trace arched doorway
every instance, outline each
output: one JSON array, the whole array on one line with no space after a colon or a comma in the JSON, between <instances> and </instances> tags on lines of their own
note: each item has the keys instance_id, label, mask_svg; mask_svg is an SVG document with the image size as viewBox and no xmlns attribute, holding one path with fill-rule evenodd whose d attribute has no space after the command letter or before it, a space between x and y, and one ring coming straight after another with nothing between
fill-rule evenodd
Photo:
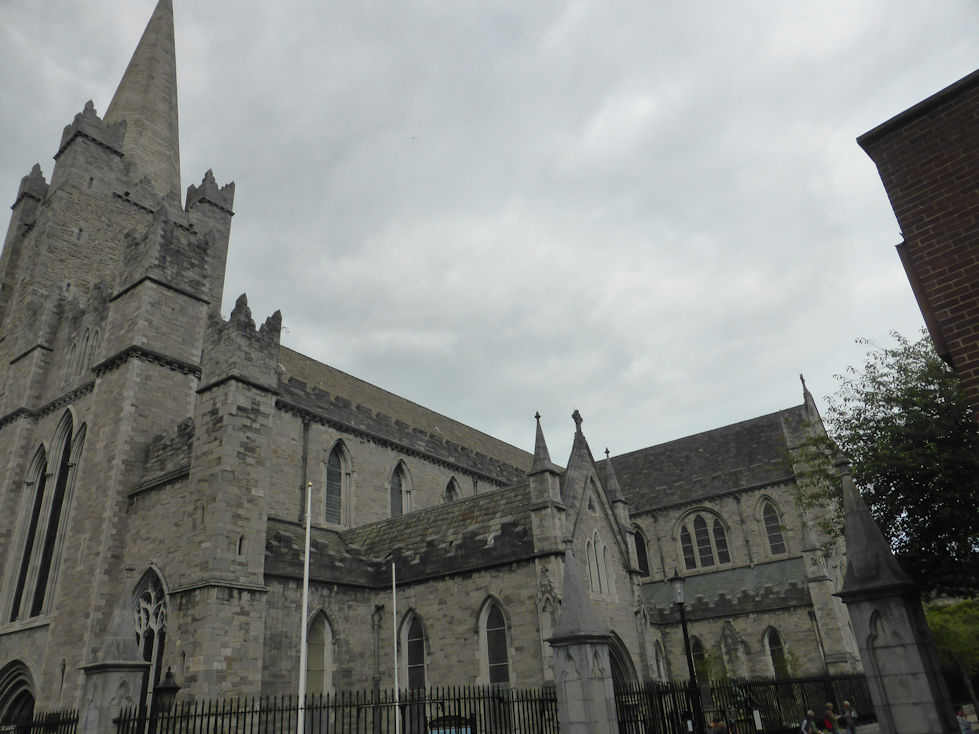
<instances>
[{"instance_id":1,"label":"arched doorway","mask_svg":"<svg viewBox=\"0 0 979 734\"><path fill-rule=\"evenodd\" d=\"M612 633L609 648L609 656L613 685L616 691L633 687L639 683L635 668L627 649L618 635Z\"/></svg>"},{"instance_id":2,"label":"arched doorway","mask_svg":"<svg viewBox=\"0 0 979 734\"><path fill-rule=\"evenodd\" d=\"M30 720L33 715L35 700L33 681L30 672L25 664L19 661L14 661L0 670L0 725L20 723Z\"/></svg>"}]
</instances>

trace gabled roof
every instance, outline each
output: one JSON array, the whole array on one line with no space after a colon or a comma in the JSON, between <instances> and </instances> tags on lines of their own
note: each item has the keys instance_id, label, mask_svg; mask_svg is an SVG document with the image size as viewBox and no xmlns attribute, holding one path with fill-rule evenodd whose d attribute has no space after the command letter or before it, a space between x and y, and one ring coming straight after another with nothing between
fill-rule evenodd
<instances>
[{"instance_id":1,"label":"gabled roof","mask_svg":"<svg viewBox=\"0 0 979 734\"><path fill-rule=\"evenodd\" d=\"M314 581L380 587L390 582L390 559L395 559L399 583L432 578L451 573L459 573L532 558L534 550L529 503L529 484L479 494L345 531L312 528L311 537L311 577ZM269 519L266 542L266 574L296 578L302 576L304 527L298 523Z\"/></svg>"},{"instance_id":2,"label":"gabled roof","mask_svg":"<svg viewBox=\"0 0 979 734\"><path fill-rule=\"evenodd\" d=\"M808 418L805 406L802 405L611 458L615 473L632 515L676 504L704 499L722 492L791 479L794 475L788 459L788 449L793 445L789 437L800 434Z\"/></svg>"},{"instance_id":3,"label":"gabled roof","mask_svg":"<svg viewBox=\"0 0 979 734\"><path fill-rule=\"evenodd\" d=\"M534 462L532 454L417 404L282 346L279 355L280 364L279 391L282 400L337 423L456 464L495 478L503 485L521 483Z\"/></svg>"}]
</instances>

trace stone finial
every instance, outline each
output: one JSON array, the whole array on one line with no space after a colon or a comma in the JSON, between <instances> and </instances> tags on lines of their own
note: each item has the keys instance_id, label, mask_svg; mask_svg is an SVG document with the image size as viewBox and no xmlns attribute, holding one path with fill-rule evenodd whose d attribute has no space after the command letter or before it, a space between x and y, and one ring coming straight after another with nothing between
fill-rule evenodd
<instances>
[{"instance_id":1,"label":"stone finial","mask_svg":"<svg viewBox=\"0 0 979 734\"><path fill-rule=\"evenodd\" d=\"M48 190L48 186L39 163L35 163L32 167L30 173L22 178L15 201L11 208L16 207L25 197L33 200L37 202L43 201L46 196Z\"/></svg>"},{"instance_id":2,"label":"stone finial","mask_svg":"<svg viewBox=\"0 0 979 734\"><path fill-rule=\"evenodd\" d=\"M536 431L534 457L532 466L531 473L553 470L553 465L550 459L548 450L540 421L541 416L539 412L535 413L536 427Z\"/></svg>"},{"instance_id":3,"label":"stone finial","mask_svg":"<svg viewBox=\"0 0 979 734\"><path fill-rule=\"evenodd\" d=\"M576 433L581 433L581 426L583 422L583 419L579 411L575 409L572 414L572 418L576 426Z\"/></svg>"},{"instance_id":4,"label":"stone finial","mask_svg":"<svg viewBox=\"0 0 979 734\"><path fill-rule=\"evenodd\" d=\"M610 458L610 453L608 448L605 449L606 457L606 473L605 482L606 492L610 502L614 504L617 503L625 503L627 504L614 471L614 468Z\"/></svg>"},{"instance_id":5,"label":"stone finial","mask_svg":"<svg viewBox=\"0 0 979 734\"><path fill-rule=\"evenodd\" d=\"M250 328L253 332L256 327L251 311L248 305L247 297L247 293L242 293L236 300L235 305L230 314L229 319L229 323L234 323L240 326Z\"/></svg>"}]
</instances>

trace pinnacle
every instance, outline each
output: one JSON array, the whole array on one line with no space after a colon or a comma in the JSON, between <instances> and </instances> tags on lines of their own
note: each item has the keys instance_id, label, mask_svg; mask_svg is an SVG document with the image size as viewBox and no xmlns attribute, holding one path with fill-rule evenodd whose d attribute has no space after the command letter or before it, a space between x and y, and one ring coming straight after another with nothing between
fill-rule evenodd
<instances>
[{"instance_id":1,"label":"pinnacle","mask_svg":"<svg viewBox=\"0 0 979 734\"><path fill-rule=\"evenodd\" d=\"M139 174L148 176L158 194L181 197L176 62L172 0L159 0L106 112L104 121L109 124L125 120L127 125L123 148L125 158L135 164Z\"/></svg>"}]
</instances>

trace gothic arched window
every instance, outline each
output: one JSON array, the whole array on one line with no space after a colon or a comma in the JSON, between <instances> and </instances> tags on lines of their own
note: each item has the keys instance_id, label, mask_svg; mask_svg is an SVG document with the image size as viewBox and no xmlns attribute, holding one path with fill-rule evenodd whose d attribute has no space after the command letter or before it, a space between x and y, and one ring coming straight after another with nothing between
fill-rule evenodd
<instances>
[{"instance_id":1,"label":"gothic arched window","mask_svg":"<svg viewBox=\"0 0 979 734\"><path fill-rule=\"evenodd\" d=\"M309 628L307 638L307 692L312 695L323 695L332 693L333 646L333 631L325 614L321 612L315 616Z\"/></svg>"},{"instance_id":2,"label":"gothic arched window","mask_svg":"<svg viewBox=\"0 0 979 734\"><path fill-rule=\"evenodd\" d=\"M27 486L33 489L33 500L27 522L25 536L22 547L21 559L15 585L9 618L11 622L19 618L22 601L27 583L30 564L37 538L37 532L48 480L47 463L43 446L38 451L32 463Z\"/></svg>"},{"instance_id":3,"label":"gothic arched window","mask_svg":"<svg viewBox=\"0 0 979 734\"><path fill-rule=\"evenodd\" d=\"M709 680L710 676L709 672L710 664L705 647L699 638L693 637L691 640L691 655L694 665L695 674L699 682L702 684Z\"/></svg>"},{"instance_id":4,"label":"gothic arched window","mask_svg":"<svg viewBox=\"0 0 979 734\"><path fill-rule=\"evenodd\" d=\"M343 484L344 473L343 468L343 446L339 442L331 451L328 457L326 467L325 498L325 522L339 524L342 516Z\"/></svg>"},{"instance_id":5,"label":"gothic arched window","mask_svg":"<svg viewBox=\"0 0 979 734\"><path fill-rule=\"evenodd\" d=\"M460 494L459 486L454 477L449 480L446 486L443 497L443 502L450 502L459 498Z\"/></svg>"},{"instance_id":6,"label":"gothic arched window","mask_svg":"<svg viewBox=\"0 0 979 734\"><path fill-rule=\"evenodd\" d=\"M773 555L777 555L786 553L786 547L777 510L771 502L766 501L763 510L763 517L770 550Z\"/></svg>"},{"instance_id":7,"label":"gothic arched window","mask_svg":"<svg viewBox=\"0 0 979 734\"><path fill-rule=\"evenodd\" d=\"M58 564L77 463L84 441L85 429L83 424L74 435L72 415L67 411L59 425L53 442L54 472L50 473L43 447L39 450L31 467L29 487L33 488L29 510L25 510L20 562L11 602L9 621L23 618L39 616L45 609Z\"/></svg>"},{"instance_id":8,"label":"gothic arched window","mask_svg":"<svg viewBox=\"0 0 979 734\"><path fill-rule=\"evenodd\" d=\"M637 525L633 530L634 542L638 566L642 577L648 577L650 574L647 550L647 542L644 535Z\"/></svg>"},{"instance_id":9,"label":"gothic arched window","mask_svg":"<svg viewBox=\"0 0 979 734\"><path fill-rule=\"evenodd\" d=\"M787 659L785 651L783 639L779 633L774 627L770 627L765 634L765 646L768 651L773 673L775 677L787 677L789 673Z\"/></svg>"},{"instance_id":10,"label":"gothic arched window","mask_svg":"<svg viewBox=\"0 0 979 734\"><path fill-rule=\"evenodd\" d=\"M415 690L424 689L426 685L425 658L425 637L423 627L417 615L412 615L407 631L406 642L407 684L409 689Z\"/></svg>"},{"instance_id":11,"label":"gothic arched window","mask_svg":"<svg viewBox=\"0 0 979 734\"><path fill-rule=\"evenodd\" d=\"M486 629L489 676L491 685L509 682L507 639L505 620L501 611L498 606L494 604L489 611L487 618Z\"/></svg>"},{"instance_id":12,"label":"gothic arched window","mask_svg":"<svg viewBox=\"0 0 979 734\"><path fill-rule=\"evenodd\" d=\"M691 570L729 564L731 559L724 526L719 519L705 512L698 512L686 517L680 529L679 538L685 569Z\"/></svg>"},{"instance_id":13,"label":"gothic arched window","mask_svg":"<svg viewBox=\"0 0 979 734\"><path fill-rule=\"evenodd\" d=\"M150 569L146 571L135 590L133 600L133 612L137 643L144 660L150 664L147 673L143 678L140 699L141 716L152 710L152 702L153 690L160 682L162 667L162 654L164 649L168 616L168 602L162 580L154 570Z\"/></svg>"},{"instance_id":14,"label":"gothic arched window","mask_svg":"<svg viewBox=\"0 0 979 734\"><path fill-rule=\"evenodd\" d=\"M399 463L392 474L390 482L390 499L391 517L396 517L410 511L410 487L408 475L403 463Z\"/></svg>"}]
</instances>

